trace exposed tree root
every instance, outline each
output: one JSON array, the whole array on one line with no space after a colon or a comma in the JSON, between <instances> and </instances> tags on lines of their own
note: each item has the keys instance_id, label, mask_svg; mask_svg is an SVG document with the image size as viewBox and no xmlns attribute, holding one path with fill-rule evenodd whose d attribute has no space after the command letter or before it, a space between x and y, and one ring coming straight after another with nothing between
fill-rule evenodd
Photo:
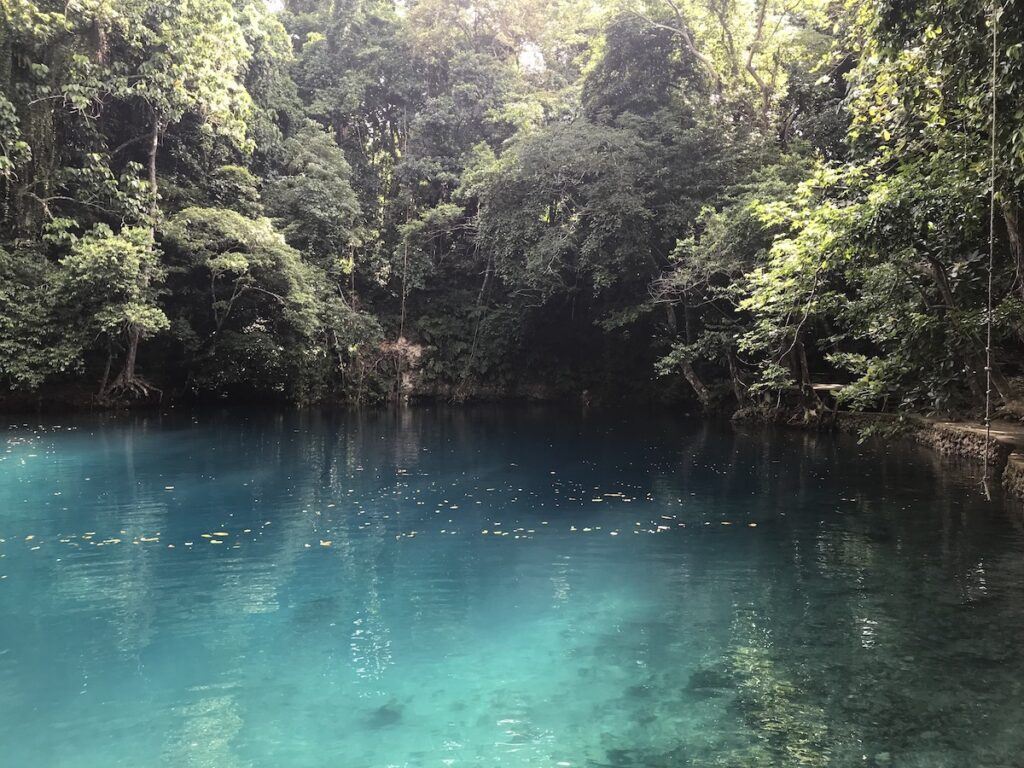
<instances>
[{"instance_id":1,"label":"exposed tree root","mask_svg":"<svg viewBox=\"0 0 1024 768\"><path fill-rule=\"evenodd\" d=\"M158 403L162 400L163 391L141 377L133 375L129 376L120 375L115 380L105 387L98 397L99 402L110 403L120 401L136 401L152 399L155 394Z\"/></svg>"}]
</instances>

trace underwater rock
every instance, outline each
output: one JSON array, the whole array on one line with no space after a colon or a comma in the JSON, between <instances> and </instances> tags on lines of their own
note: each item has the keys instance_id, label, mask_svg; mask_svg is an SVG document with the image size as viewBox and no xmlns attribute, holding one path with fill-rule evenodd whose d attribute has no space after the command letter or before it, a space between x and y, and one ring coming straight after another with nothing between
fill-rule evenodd
<instances>
[{"instance_id":1,"label":"underwater rock","mask_svg":"<svg viewBox=\"0 0 1024 768\"><path fill-rule=\"evenodd\" d=\"M723 692L734 687L731 677L724 670L713 668L701 668L691 673L687 684L687 690L694 692L708 692L712 693Z\"/></svg>"},{"instance_id":2,"label":"underwater rock","mask_svg":"<svg viewBox=\"0 0 1024 768\"><path fill-rule=\"evenodd\" d=\"M375 709L365 718L365 724L372 729L380 729L397 725L402 719L403 710L401 705L394 702L390 702Z\"/></svg>"},{"instance_id":3,"label":"underwater rock","mask_svg":"<svg viewBox=\"0 0 1024 768\"><path fill-rule=\"evenodd\" d=\"M643 699L650 698L653 694L652 687L646 684L640 683L631 686L626 689L626 697L633 699Z\"/></svg>"}]
</instances>

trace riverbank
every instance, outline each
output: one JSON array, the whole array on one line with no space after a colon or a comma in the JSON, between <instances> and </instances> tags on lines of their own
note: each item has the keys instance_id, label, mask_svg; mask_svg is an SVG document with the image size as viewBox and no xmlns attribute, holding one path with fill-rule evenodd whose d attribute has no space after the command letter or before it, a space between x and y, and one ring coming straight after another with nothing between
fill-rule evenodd
<instances>
[{"instance_id":1,"label":"riverbank","mask_svg":"<svg viewBox=\"0 0 1024 768\"><path fill-rule=\"evenodd\" d=\"M994 419L989 432L981 422L947 420L911 414L900 415L844 412L834 413L834 425L843 432L901 434L944 455L965 459L982 465L988 457L989 475L993 482L999 482L1009 494L1024 499L1024 423Z\"/></svg>"},{"instance_id":2,"label":"riverbank","mask_svg":"<svg viewBox=\"0 0 1024 768\"><path fill-rule=\"evenodd\" d=\"M841 431L860 435L908 438L945 456L967 460L977 464L979 477L987 454L991 481L1002 485L1009 494L1024 500L1024 423L1006 420L994 420L988 436L983 423L972 421L955 421L913 414L893 414L829 411L820 418L807 421L788 420L782 423L809 428L831 427ZM57 393L48 392L46 396L7 397L0 399L0 413L52 413L111 412L196 406L224 406L227 402L214 399L192 399L184 402L171 399L162 403L156 400L129 404L98 403L93 395L85 390L68 388ZM513 396L479 400L473 399L462 403L502 401L520 403L563 402L574 407L589 408L589 392L582 403L574 398L539 397L537 390ZM779 421L766 418L763 413L741 412L733 416L734 421ZM451 401L448 397L417 398L416 403ZM320 403L317 407L336 407L343 404ZM593 408L600 410L608 404L599 401ZM232 401L233 405L248 404L244 401ZM277 405L288 407L282 400Z\"/></svg>"}]
</instances>

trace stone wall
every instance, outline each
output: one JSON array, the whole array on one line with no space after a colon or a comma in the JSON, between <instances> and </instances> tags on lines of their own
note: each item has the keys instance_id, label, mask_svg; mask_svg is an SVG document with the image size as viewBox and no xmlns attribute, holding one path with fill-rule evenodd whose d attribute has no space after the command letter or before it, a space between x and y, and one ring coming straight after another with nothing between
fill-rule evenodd
<instances>
[{"instance_id":1,"label":"stone wall","mask_svg":"<svg viewBox=\"0 0 1024 768\"><path fill-rule=\"evenodd\" d=\"M1002 477L1002 483L1005 489L1010 493L1020 498L1024 498L1024 454L1017 452L1013 452L1008 458Z\"/></svg>"},{"instance_id":2,"label":"stone wall","mask_svg":"<svg viewBox=\"0 0 1024 768\"><path fill-rule=\"evenodd\" d=\"M936 423L925 421L916 426L912 435L916 441L933 449L942 454L970 459L980 462L984 462L987 450L990 465L996 470L1001 470L1013 450L1013 446L992 437L987 438L983 431L953 423L943 422Z\"/></svg>"},{"instance_id":3,"label":"stone wall","mask_svg":"<svg viewBox=\"0 0 1024 768\"><path fill-rule=\"evenodd\" d=\"M897 416L889 414L851 413L841 412L836 414L835 425L839 430L851 432L862 432L866 430L892 431L897 434L903 434L917 442L943 455L961 458L980 463L984 461L987 453L990 466L990 477L1000 478L1004 488L1011 494L1024 499L1024 447L1005 437L987 436L983 427L978 424L942 421L914 415Z\"/></svg>"}]
</instances>

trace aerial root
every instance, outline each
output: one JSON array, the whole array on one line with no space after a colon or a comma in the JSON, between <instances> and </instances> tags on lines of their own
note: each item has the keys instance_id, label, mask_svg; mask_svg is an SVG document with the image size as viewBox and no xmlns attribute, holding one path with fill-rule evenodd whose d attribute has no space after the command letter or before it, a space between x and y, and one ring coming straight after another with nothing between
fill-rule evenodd
<instances>
[{"instance_id":1,"label":"aerial root","mask_svg":"<svg viewBox=\"0 0 1024 768\"><path fill-rule=\"evenodd\" d=\"M142 400L151 398L155 394L161 402L163 391L140 376L130 376L120 376L107 386L100 397L101 401L108 402L114 400Z\"/></svg>"}]
</instances>

